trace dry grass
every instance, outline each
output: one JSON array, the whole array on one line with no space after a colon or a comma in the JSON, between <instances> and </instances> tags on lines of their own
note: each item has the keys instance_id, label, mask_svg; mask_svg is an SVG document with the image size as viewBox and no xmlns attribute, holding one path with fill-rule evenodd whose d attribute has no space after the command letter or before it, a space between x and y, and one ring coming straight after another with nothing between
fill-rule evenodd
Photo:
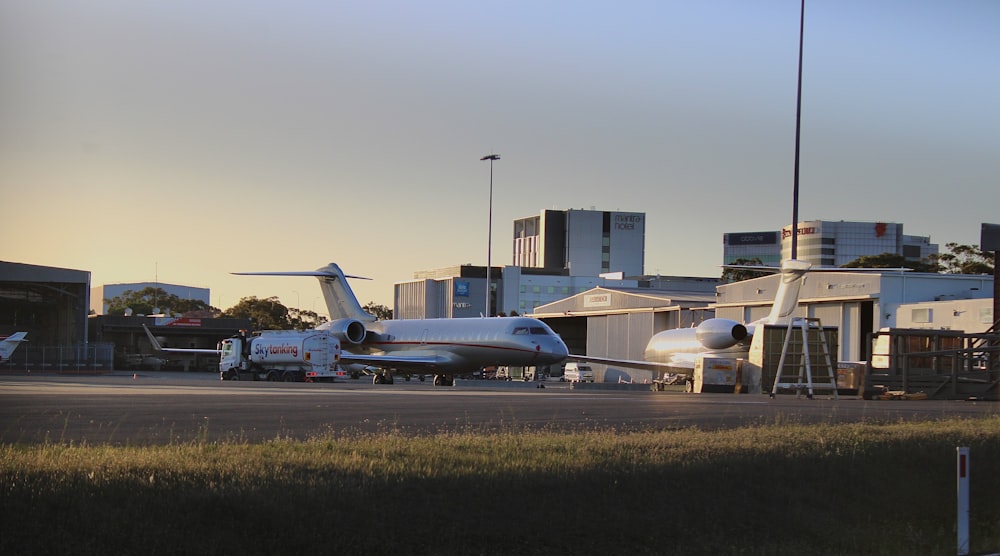
<instances>
[{"instance_id":1,"label":"dry grass","mask_svg":"<svg viewBox=\"0 0 1000 556\"><path fill-rule=\"evenodd\" d=\"M53 443L38 446L0 445L0 554L295 554L309 552L348 554L884 554L955 553L955 447L972 447L973 551L993 550L1000 544L1000 418L912 424L801 425L792 423L722 431L689 430L625 432L608 429L566 433L513 429L498 433L465 432L413 437L393 432L322 437L303 442L279 439L261 443L199 441L151 447L82 446Z\"/></svg>"}]
</instances>

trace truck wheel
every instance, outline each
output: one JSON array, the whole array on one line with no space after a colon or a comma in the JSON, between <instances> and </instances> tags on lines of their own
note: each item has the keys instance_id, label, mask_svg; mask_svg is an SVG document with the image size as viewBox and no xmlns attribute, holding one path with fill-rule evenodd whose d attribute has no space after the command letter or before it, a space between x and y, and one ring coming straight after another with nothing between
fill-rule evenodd
<instances>
[{"instance_id":1,"label":"truck wheel","mask_svg":"<svg viewBox=\"0 0 1000 556\"><path fill-rule=\"evenodd\" d=\"M282 381L285 382L295 382L296 380L295 373L290 371L286 371L282 376Z\"/></svg>"},{"instance_id":2,"label":"truck wheel","mask_svg":"<svg viewBox=\"0 0 1000 556\"><path fill-rule=\"evenodd\" d=\"M266 380L272 382L278 382L280 377L278 372L276 370L272 370L267 373Z\"/></svg>"}]
</instances>

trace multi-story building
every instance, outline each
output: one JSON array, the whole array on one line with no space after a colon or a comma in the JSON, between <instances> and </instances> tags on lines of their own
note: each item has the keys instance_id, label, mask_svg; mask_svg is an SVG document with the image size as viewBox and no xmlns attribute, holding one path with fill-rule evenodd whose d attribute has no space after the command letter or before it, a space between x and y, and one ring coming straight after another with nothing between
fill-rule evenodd
<instances>
[{"instance_id":1,"label":"multi-story building","mask_svg":"<svg viewBox=\"0 0 1000 556\"><path fill-rule=\"evenodd\" d=\"M929 236L904 235L902 223L832 221L816 220L800 222L797 227L798 241L796 258L819 266L838 267L863 256L872 256L890 253L902 256L911 261L918 261L938 252L938 245L931 243ZM763 264L777 266L782 259L791 258L792 226L784 226L780 232L775 231L728 233L724 235L724 264L729 264L739 259L760 259Z\"/></svg>"},{"instance_id":2,"label":"multi-story building","mask_svg":"<svg viewBox=\"0 0 1000 556\"><path fill-rule=\"evenodd\" d=\"M490 304L499 314L528 313L543 305L597 288L627 288L641 291L713 293L719 278L644 276L645 213L574 210L541 210L540 215L514 220L513 264L491 269ZM416 273L415 280L395 284L394 318L476 317L486 312L486 267L464 265Z\"/></svg>"},{"instance_id":3,"label":"multi-story building","mask_svg":"<svg viewBox=\"0 0 1000 556\"><path fill-rule=\"evenodd\" d=\"M539 215L514 220L513 253L512 265L520 267L567 271L570 276L596 276L610 272L619 272L626 276L640 276L644 271L645 229L645 213L569 209L571 210L542 210Z\"/></svg>"},{"instance_id":4,"label":"multi-story building","mask_svg":"<svg viewBox=\"0 0 1000 556\"><path fill-rule=\"evenodd\" d=\"M781 260L781 234L777 231L763 231L761 232L741 232L724 234L724 251L723 264L732 264L739 260L759 260L763 265L779 267Z\"/></svg>"}]
</instances>

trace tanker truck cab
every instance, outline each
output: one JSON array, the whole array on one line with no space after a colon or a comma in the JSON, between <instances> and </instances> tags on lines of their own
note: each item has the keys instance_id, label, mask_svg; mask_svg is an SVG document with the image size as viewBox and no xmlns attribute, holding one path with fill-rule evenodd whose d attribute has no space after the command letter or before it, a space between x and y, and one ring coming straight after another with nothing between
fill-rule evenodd
<instances>
[{"instance_id":1,"label":"tanker truck cab","mask_svg":"<svg viewBox=\"0 0 1000 556\"><path fill-rule=\"evenodd\" d=\"M243 365L242 348L243 342L240 336L234 336L234 337L226 339L221 342L221 346L220 365L219 369L224 378L227 372L233 369L240 369Z\"/></svg>"}]
</instances>

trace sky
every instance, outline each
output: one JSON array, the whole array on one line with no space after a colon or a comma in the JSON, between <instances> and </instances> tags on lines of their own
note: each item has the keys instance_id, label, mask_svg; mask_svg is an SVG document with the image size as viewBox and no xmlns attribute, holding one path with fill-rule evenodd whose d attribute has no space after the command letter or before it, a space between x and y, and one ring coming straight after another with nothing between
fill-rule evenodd
<instances>
[{"instance_id":1,"label":"sky","mask_svg":"<svg viewBox=\"0 0 1000 556\"><path fill-rule=\"evenodd\" d=\"M346 273L372 279L351 281L360 301L393 305L393 284L412 279L414 272L462 264L487 264L490 169L480 158L493 152L492 263L511 264L512 221L550 208L646 212L646 274L719 277L724 233L778 229L791 223L800 4L797 0L424 2L264 0L137 2L130 0L5 0L0 7L0 260L90 271L92 285L149 281L211 288L211 305L226 309L246 296L277 296L287 305L324 313L319 284L312 278L232 276L230 272L312 270L336 261ZM900 222L908 235L930 236L933 243L978 244L981 222L1000 223L1000 3L993 0L813 0L805 7L798 219Z\"/></svg>"}]
</instances>

